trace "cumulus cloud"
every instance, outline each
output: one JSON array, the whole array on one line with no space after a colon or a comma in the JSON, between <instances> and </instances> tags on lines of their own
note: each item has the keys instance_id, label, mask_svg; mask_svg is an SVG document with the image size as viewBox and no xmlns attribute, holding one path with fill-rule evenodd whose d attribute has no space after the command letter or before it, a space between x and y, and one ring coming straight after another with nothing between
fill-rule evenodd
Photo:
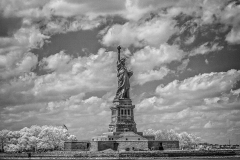
<instances>
[{"instance_id":1,"label":"cumulus cloud","mask_svg":"<svg viewBox=\"0 0 240 160\"><path fill-rule=\"evenodd\" d=\"M176 61L181 61L181 60L185 55L185 54L178 46L174 45L169 45L165 43L161 45L160 44L159 48L151 47L147 46L141 50L138 51L134 53L134 54L131 58L131 63L132 67L136 70L140 70L147 71L155 68L164 64L171 63L169 62ZM143 70L142 67L140 66L144 66Z\"/></svg>"},{"instance_id":2,"label":"cumulus cloud","mask_svg":"<svg viewBox=\"0 0 240 160\"><path fill-rule=\"evenodd\" d=\"M239 105L239 90L231 90L240 79L240 72L235 70L229 70L228 72L223 72L203 74L188 78L182 81L174 80L165 86L161 85L156 88L155 96L143 99L136 107L136 113L141 113L141 116L136 115L137 121L141 123L148 124L152 127L156 128L160 123L166 128L174 128L174 126L181 126L181 130L193 130L205 128L207 129L212 127L217 128L228 128L234 126L240 119L236 117L239 113L239 109L237 109ZM231 112L226 112L226 110L231 110Z\"/></svg>"},{"instance_id":3,"label":"cumulus cloud","mask_svg":"<svg viewBox=\"0 0 240 160\"><path fill-rule=\"evenodd\" d=\"M0 64L1 68L0 71L1 75L0 78L5 79L24 74L29 72L36 67L36 66L38 62L38 57L34 54L28 51L34 48L38 48L43 46L45 40L49 38L49 36L44 35L34 26L22 26L21 28L14 33L12 37L0 38L0 55L1 59Z\"/></svg>"},{"instance_id":4,"label":"cumulus cloud","mask_svg":"<svg viewBox=\"0 0 240 160\"><path fill-rule=\"evenodd\" d=\"M178 46L174 45L171 46L165 43L161 45L158 48L147 46L140 50L134 53L132 57L131 56L131 60L130 64L133 70L135 75L134 76L135 83L143 84L147 82L155 80L160 80L165 76L171 71L165 65L173 61L181 61L182 58L186 55Z\"/></svg>"},{"instance_id":5,"label":"cumulus cloud","mask_svg":"<svg viewBox=\"0 0 240 160\"><path fill-rule=\"evenodd\" d=\"M145 46L147 45L156 47L166 42L170 37L172 35L177 32L177 29L174 27L176 23L174 20L163 18L157 18L147 22L138 23L132 22L128 22L123 25L114 25L109 29L108 29L107 33L103 36L102 43L107 46L117 45L119 44L125 47L128 47L132 45L139 47Z\"/></svg>"},{"instance_id":6,"label":"cumulus cloud","mask_svg":"<svg viewBox=\"0 0 240 160\"><path fill-rule=\"evenodd\" d=\"M37 56L32 53L28 52L23 54L19 52L11 52L6 55L0 55L1 60L0 61L0 74L1 72L0 78L2 79L6 79L10 77L15 76L22 75L22 74L30 72L31 70L35 68L38 62L38 60Z\"/></svg>"},{"instance_id":7,"label":"cumulus cloud","mask_svg":"<svg viewBox=\"0 0 240 160\"><path fill-rule=\"evenodd\" d=\"M21 105L9 106L5 108L1 112L3 116L0 117L2 123L1 126L11 125L11 127L14 123L18 123L19 127L28 126L29 122L40 125L43 125L44 123L54 125L59 125L66 124L70 132L75 135L79 137L86 138L90 138L87 136L93 136L100 133L99 131L104 131L103 129L107 130L107 124L110 123L109 118L110 114L110 110L109 108L111 104L108 100L106 96L99 98L94 96L84 99L85 94L80 93L76 95L72 96L65 100L57 101L53 101L46 103L32 103L30 107L30 105ZM105 127L98 126L100 120L104 125L105 123ZM88 135L85 134L86 129L88 131ZM86 119L87 118L90 120L86 121ZM51 115L51 118L48 116Z\"/></svg>"},{"instance_id":8,"label":"cumulus cloud","mask_svg":"<svg viewBox=\"0 0 240 160\"><path fill-rule=\"evenodd\" d=\"M1 100L1 104L16 104L17 100L19 104L23 103L40 102L48 102L60 100L68 98L73 95L84 93L100 91L104 91L105 93L111 89L116 88L117 80L115 68L116 62L116 53L110 52L105 52L105 49L100 49L98 54L85 57L72 58L68 55L63 52L58 53L54 55L47 57L42 60L41 65L43 70L51 71L51 73L42 75L41 76L34 74L28 74L32 68L36 66L37 62L37 58L34 54L30 53L26 54L22 58L14 60L14 59L10 57L11 63L5 63L6 67L14 65L15 69L10 68L4 69L9 72L5 72L0 76L9 76L9 74L20 75L16 79L10 80L10 84L2 84L1 91L1 97L4 97ZM14 55L11 57L15 57ZM22 84L26 83L26 85Z\"/></svg>"},{"instance_id":9,"label":"cumulus cloud","mask_svg":"<svg viewBox=\"0 0 240 160\"><path fill-rule=\"evenodd\" d=\"M145 6L142 8L140 7L138 3L140 2L137 0L126 0L125 3L125 5L126 11L125 11L121 13L120 14L124 16L126 18L132 20L138 20L145 14L153 10L153 6Z\"/></svg>"},{"instance_id":10,"label":"cumulus cloud","mask_svg":"<svg viewBox=\"0 0 240 160\"><path fill-rule=\"evenodd\" d=\"M240 29L236 29L234 28L227 34L226 39L226 41L230 43L231 44L240 44Z\"/></svg>"},{"instance_id":11,"label":"cumulus cloud","mask_svg":"<svg viewBox=\"0 0 240 160\"><path fill-rule=\"evenodd\" d=\"M204 128L212 128L212 126L213 126L211 121L210 121L204 125Z\"/></svg>"},{"instance_id":12,"label":"cumulus cloud","mask_svg":"<svg viewBox=\"0 0 240 160\"><path fill-rule=\"evenodd\" d=\"M60 72L69 71L70 64L68 67L68 63L72 60L71 56L64 53L64 51L60 51L60 52L54 55L52 55L48 57L44 57L42 60L41 65L43 68L43 69L47 70Z\"/></svg>"},{"instance_id":13,"label":"cumulus cloud","mask_svg":"<svg viewBox=\"0 0 240 160\"><path fill-rule=\"evenodd\" d=\"M43 62L46 62L47 64L43 66L43 69L49 69L57 71L50 74L44 75L38 78L35 82L35 87L33 88L35 95L40 97L43 96L48 96L52 94L56 94L60 92L63 94L66 93L67 95L72 93L81 92L87 92L112 89L115 85L115 74L116 76L115 69L116 55L112 52L105 52L105 49L100 49L96 55L91 55L88 57L79 57L74 59L70 59L70 57L62 52L48 57L48 58L43 59ZM59 64L60 60L63 63Z\"/></svg>"},{"instance_id":14,"label":"cumulus cloud","mask_svg":"<svg viewBox=\"0 0 240 160\"><path fill-rule=\"evenodd\" d=\"M240 78L240 71L232 70L227 71L229 72L221 72L217 73L211 72L213 73L207 73L188 78L181 82L177 80L175 80L164 87L162 86L157 87L156 92L158 94L162 96L163 97L167 97L170 95L172 98L176 96L176 97L180 98L179 96L183 97L187 97L189 99L201 98L206 97L212 96L231 89Z\"/></svg>"},{"instance_id":15,"label":"cumulus cloud","mask_svg":"<svg viewBox=\"0 0 240 160\"><path fill-rule=\"evenodd\" d=\"M156 70L151 70L144 72L136 73L135 80L134 82L141 85L147 82L153 81L155 80L159 80L166 76L170 71L169 69L165 67L161 67L160 69Z\"/></svg>"},{"instance_id":16,"label":"cumulus cloud","mask_svg":"<svg viewBox=\"0 0 240 160\"><path fill-rule=\"evenodd\" d=\"M96 18L93 20L89 19L85 17L80 17L82 18L76 18L73 20L66 19L62 18L56 18L45 24L45 29L44 27L43 33L53 35L53 34L62 33L72 32L82 30L90 30L98 27L100 24L105 23L105 19L103 18Z\"/></svg>"},{"instance_id":17,"label":"cumulus cloud","mask_svg":"<svg viewBox=\"0 0 240 160\"><path fill-rule=\"evenodd\" d=\"M220 46L216 43L212 44L212 45L208 42L207 42L203 44L197 48L195 48L195 49L191 51L190 56L194 56L200 54L207 54L211 52L215 52L220 50L223 49L223 46Z\"/></svg>"},{"instance_id":18,"label":"cumulus cloud","mask_svg":"<svg viewBox=\"0 0 240 160\"><path fill-rule=\"evenodd\" d=\"M37 77L35 73L31 72L29 73L25 73L21 75L17 78L9 80L8 83L2 83L1 85L0 96L1 110L3 106L4 107L14 105L28 104L35 100L32 92L31 91L31 90L34 85L34 81L36 78Z\"/></svg>"}]
</instances>

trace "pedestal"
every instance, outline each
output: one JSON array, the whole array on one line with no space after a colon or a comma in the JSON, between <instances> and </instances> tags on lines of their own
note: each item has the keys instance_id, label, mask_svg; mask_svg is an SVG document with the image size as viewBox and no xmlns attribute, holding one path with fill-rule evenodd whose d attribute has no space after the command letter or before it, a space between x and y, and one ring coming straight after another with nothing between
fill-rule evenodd
<instances>
[{"instance_id":1,"label":"pedestal","mask_svg":"<svg viewBox=\"0 0 240 160\"><path fill-rule=\"evenodd\" d=\"M132 105L132 103L131 99L121 99L117 100L114 100L112 108L111 106L110 108L112 112L111 118L111 122L109 125L109 132L126 132L131 131L135 133L137 133L136 122L135 124L134 117L134 111L135 105Z\"/></svg>"}]
</instances>

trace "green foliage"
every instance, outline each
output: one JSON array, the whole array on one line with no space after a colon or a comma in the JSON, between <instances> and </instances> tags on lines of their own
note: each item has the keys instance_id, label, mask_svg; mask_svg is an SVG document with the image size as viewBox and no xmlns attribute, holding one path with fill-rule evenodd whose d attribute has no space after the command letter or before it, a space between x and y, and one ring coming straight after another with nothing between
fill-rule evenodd
<instances>
[{"instance_id":1,"label":"green foliage","mask_svg":"<svg viewBox=\"0 0 240 160\"><path fill-rule=\"evenodd\" d=\"M0 131L0 142L2 150L4 149L4 151L8 152L29 151L35 151L39 150L43 151L52 150L63 150L64 145L64 141L72 140L76 140L76 136L72 135L68 133L67 129L61 126L38 126L34 125L29 128L26 127L18 131L14 131L4 130Z\"/></svg>"}]
</instances>

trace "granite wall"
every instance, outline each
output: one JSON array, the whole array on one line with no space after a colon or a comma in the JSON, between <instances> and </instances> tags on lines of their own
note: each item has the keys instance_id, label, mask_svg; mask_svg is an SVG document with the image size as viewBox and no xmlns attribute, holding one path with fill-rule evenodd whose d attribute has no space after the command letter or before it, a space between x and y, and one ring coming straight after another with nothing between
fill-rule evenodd
<instances>
[{"instance_id":1,"label":"granite wall","mask_svg":"<svg viewBox=\"0 0 240 160\"><path fill-rule=\"evenodd\" d=\"M91 146L90 150L93 151L102 151L107 149L118 150L148 150L148 142L146 141L91 141Z\"/></svg>"},{"instance_id":2,"label":"granite wall","mask_svg":"<svg viewBox=\"0 0 240 160\"><path fill-rule=\"evenodd\" d=\"M98 141L98 151L100 151L108 149L117 150L117 145L116 141ZM116 147L113 146L116 145Z\"/></svg>"},{"instance_id":3,"label":"granite wall","mask_svg":"<svg viewBox=\"0 0 240 160\"><path fill-rule=\"evenodd\" d=\"M102 151L107 149L118 150L130 150L128 151L135 150L172 150L179 149L179 141L89 141L75 141L71 142L65 142L64 145L64 149L67 150L74 151L72 150L87 151Z\"/></svg>"},{"instance_id":4,"label":"granite wall","mask_svg":"<svg viewBox=\"0 0 240 160\"><path fill-rule=\"evenodd\" d=\"M69 151L79 150L80 151L88 151L90 147L91 146L89 141L66 141L68 142L64 142L64 150Z\"/></svg>"},{"instance_id":5,"label":"granite wall","mask_svg":"<svg viewBox=\"0 0 240 160\"><path fill-rule=\"evenodd\" d=\"M179 149L179 141L158 141L154 140L156 141L148 141L148 148L151 150L172 150Z\"/></svg>"},{"instance_id":6,"label":"granite wall","mask_svg":"<svg viewBox=\"0 0 240 160\"><path fill-rule=\"evenodd\" d=\"M121 150L130 150L128 151L133 150L148 150L148 142L146 141L117 141L119 145L118 144L118 148L119 152Z\"/></svg>"}]
</instances>

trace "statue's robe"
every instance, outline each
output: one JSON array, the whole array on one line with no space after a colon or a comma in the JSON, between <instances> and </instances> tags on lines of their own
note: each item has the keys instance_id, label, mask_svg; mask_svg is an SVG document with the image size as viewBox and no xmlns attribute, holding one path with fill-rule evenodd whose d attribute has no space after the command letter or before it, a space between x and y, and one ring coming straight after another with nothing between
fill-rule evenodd
<instances>
[{"instance_id":1,"label":"statue's robe","mask_svg":"<svg viewBox=\"0 0 240 160\"><path fill-rule=\"evenodd\" d=\"M115 99L126 99L130 98L129 95L130 84L129 79L132 75L132 72L129 72L126 67L123 63L120 62L122 61L118 61L117 64L117 69L118 75L117 73L118 81L118 87Z\"/></svg>"}]
</instances>

